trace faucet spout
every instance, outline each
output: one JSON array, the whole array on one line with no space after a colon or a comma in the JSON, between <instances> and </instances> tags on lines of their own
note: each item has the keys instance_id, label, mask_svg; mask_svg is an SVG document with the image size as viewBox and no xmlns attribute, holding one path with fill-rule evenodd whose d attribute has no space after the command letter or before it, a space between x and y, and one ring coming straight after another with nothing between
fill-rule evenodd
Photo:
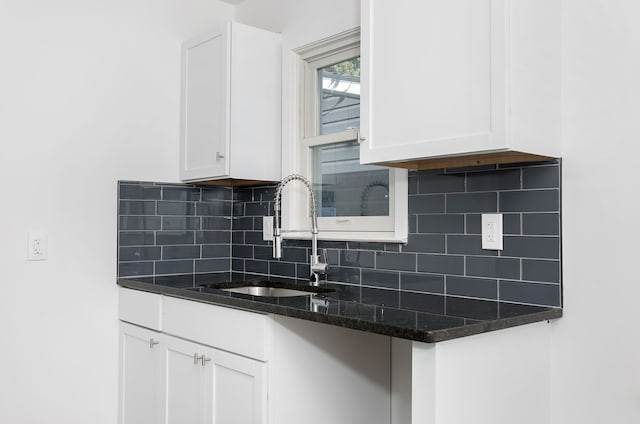
<instances>
[{"instance_id":1,"label":"faucet spout","mask_svg":"<svg viewBox=\"0 0 640 424\"><path fill-rule=\"evenodd\" d=\"M323 253L324 261L321 261L318 254L317 241L318 232L316 202L315 195L311 184L309 180L303 176L298 174L291 174L281 180L276 189L274 209L275 216L274 227L273 252L273 257L277 259L281 258L282 254L282 235L280 218L281 202L281 196L283 188L289 183L293 181L299 181L303 183L308 190L311 200L311 215L312 253L310 257L310 265L311 273L310 280L313 285L319 285L319 275L327 273L328 267L326 248Z\"/></svg>"}]
</instances>

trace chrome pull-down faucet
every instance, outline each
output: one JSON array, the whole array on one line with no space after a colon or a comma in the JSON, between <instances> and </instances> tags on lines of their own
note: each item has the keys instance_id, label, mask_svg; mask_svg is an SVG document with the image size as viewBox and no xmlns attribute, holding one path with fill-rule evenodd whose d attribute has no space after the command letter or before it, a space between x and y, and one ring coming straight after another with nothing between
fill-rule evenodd
<instances>
[{"instance_id":1,"label":"chrome pull-down faucet","mask_svg":"<svg viewBox=\"0 0 640 424\"><path fill-rule=\"evenodd\" d=\"M274 209L275 216L274 227L273 252L273 257L277 259L281 258L282 254L282 241L280 217L281 201L281 194L284 186L293 181L300 181L305 185L310 195L312 205L311 214L311 221L312 227L311 231L312 239L312 253L310 257L310 265L311 273L310 280L313 285L319 285L319 275L327 272L329 266L325 249L324 253L324 261L321 261L318 254L317 241L318 228L317 223L316 201L312 186L309 180L303 176L298 174L292 174L282 179L278 185L276 191Z\"/></svg>"}]
</instances>

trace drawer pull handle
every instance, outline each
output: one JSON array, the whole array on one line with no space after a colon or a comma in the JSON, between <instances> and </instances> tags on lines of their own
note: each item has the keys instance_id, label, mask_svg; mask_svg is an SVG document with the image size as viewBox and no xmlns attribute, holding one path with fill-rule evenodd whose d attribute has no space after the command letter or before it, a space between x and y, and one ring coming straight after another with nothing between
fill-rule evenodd
<instances>
[{"instance_id":1,"label":"drawer pull handle","mask_svg":"<svg viewBox=\"0 0 640 424\"><path fill-rule=\"evenodd\" d=\"M159 344L159 341L155 340L156 339L151 338L149 342L149 345L150 349L153 349L154 346Z\"/></svg>"},{"instance_id":2,"label":"drawer pull handle","mask_svg":"<svg viewBox=\"0 0 640 424\"><path fill-rule=\"evenodd\" d=\"M195 352L193 357L194 359L194 365L196 365L203 359L204 355L199 355L196 353Z\"/></svg>"},{"instance_id":3,"label":"drawer pull handle","mask_svg":"<svg viewBox=\"0 0 640 424\"><path fill-rule=\"evenodd\" d=\"M206 366L207 363L211 361L211 358L208 357L204 355L202 355L201 360L202 366Z\"/></svg>"}]
</instances>

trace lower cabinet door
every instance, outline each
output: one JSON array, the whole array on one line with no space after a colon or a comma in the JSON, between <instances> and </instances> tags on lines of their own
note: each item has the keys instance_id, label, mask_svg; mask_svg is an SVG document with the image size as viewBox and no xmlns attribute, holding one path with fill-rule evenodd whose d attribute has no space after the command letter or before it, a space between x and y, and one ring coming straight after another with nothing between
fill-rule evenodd
<instances>
[{"instance_id":1,"label":"lower cabinet door","mask_svg":"<svg viewBox=\"0 0 640 424\"><path fill-rule=\"evenodd\" d=\"M162 339L160 333L122 322L120 326L119 415L119 424L160 424L161 420L160 410L162 387Z\"/></svg>"},{"instance_id":2,"label":"lower cabinet door","mask_svg":"<svg viewBox=\"0 0 640 424\"><path fill-rule=\"evenodd\" d=\"M211 350L213 376L212 399L213 424L266 424L266 404L267 400L266 367L265 363L222 351Z\"/></svg>"},{"instance_id":3,"label":"lower cabinet door","mask_svg":"<svg viewBox=\"0 0 640 424\"><path fill-rule=\"evenodd\" d=\"M164 424L198 424L205 423L207 419L207 398L206 394L208 385L205 370L207 364L202 360L206 349L198 344L169 336L165 336L165 369L164 420Z\"/></svg>"}]
</instances>

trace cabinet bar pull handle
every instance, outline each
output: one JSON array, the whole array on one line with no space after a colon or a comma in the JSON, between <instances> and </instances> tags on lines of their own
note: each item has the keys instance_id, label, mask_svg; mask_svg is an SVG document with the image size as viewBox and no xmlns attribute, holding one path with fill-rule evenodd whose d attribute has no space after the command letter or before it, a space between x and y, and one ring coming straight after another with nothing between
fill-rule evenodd
<instances>
[{"instance_id":1,"label":"cabinet bar pull handle","mask_svg":"<svg viewBox=\"0 0 640 424\"><path fill-rule=\"evenodd\" d=\"M156 339L151 338L149 342L149 345L150 349L153 349L154 346L159 344L159 341L155 340Z\"/></svg>"},{"instance_id":2,"label":"cabinet bar pull handle","mask_svg":"<svg viewBox=\"0 0 640 424\"><path fill-rule=\"evenodd\" d=\"M225 157L224 154L220 153L221 152L216 152L216 160L223 159Z\"/></svg>"},{"instance_id":3,"label":"cabinet bar pull handle","mask_svg":"<svg viewBox=\"0 0 640 424\"><path fill-rule=\"evenodd\" d=\"M202 362L201 361L202 365L202 366L206 366L207 363L211 361L211 358L207 357L204 355L203 354L201 358Z\"/></svg>"}]
</instances>

